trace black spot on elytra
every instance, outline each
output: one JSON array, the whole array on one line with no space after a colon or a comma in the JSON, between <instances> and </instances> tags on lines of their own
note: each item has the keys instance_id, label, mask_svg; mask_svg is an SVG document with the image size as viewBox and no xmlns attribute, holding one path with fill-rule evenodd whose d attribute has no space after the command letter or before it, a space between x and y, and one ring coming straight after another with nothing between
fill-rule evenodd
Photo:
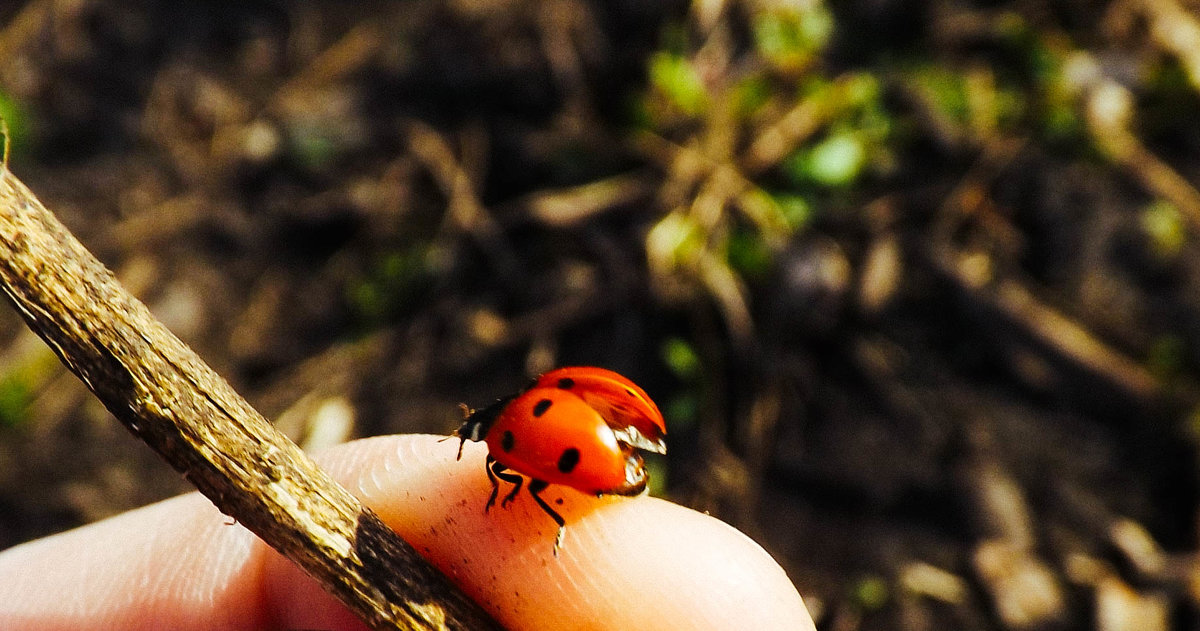
<instances>
[{"instance_id":1,"label":"black spot on elytra","mask_svg":"<svg viewBox=\"0 0 1200 631\"><path fill-rule=\"evenodd\" d=\"M561 455L557 463L557 467L560 472L564 474L568 474L572 472L579 463L580 457L579 449L571 447L564 450Z\"/></svg>"},{"instance_id":2,"label":"black spot on elytra","mask_svg":"<svg viewBox=\"0 0 1200 631\"><path fill-rule=\"evenodd\" d=\"M631 390L627 388L626 387L625 392L628 396L636 398L636 394Z\"/></svg>"},{"instance_id":3,"label":"black spot on elytra","mask_svg":"<svg viewBox=\"0 0 1200 631\"><path fill-rule=\"evenodd\" d=\"M575 386L575 380L571 378L563 378L558 381L557 386L560 389L569 390Z\"/></svg>"},{"instance_id":4,"label":"black spot on elytra","mask_svg":"<svg viewBox=\"0 0 1200 631\"><path fill-rule=\"evenodd\" d=\"M515 437L511 431L504 431L501 440L501 449L506 452L511 452L515 445Z\"/></svg>"},{"instance_id":5,"label":"black spot on elytra","mask_svg":"<svg viewBox=\"0 0 1200 631\"><path fill-rule=\"evenodd\" d=\"M536 403L532 410L533 416L536 417L541 417L551 407L552 403L549 399L542 399Z\"/></svg>"}]
</instances>

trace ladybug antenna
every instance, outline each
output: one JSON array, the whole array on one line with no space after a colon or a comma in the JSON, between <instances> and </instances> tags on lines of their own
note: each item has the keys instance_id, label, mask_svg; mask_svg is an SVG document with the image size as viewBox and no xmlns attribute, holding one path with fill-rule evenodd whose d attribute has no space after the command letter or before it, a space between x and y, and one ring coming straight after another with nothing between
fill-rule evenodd
<instances>
[{"instance_id":1,"label":"ladybug antenna","mask_svg":"<svg viewBox=\"0 0 1200 631\"><path fill-rule=\"evenodd\" d=\"M437 441L439 443L443 442L452 438L460 438L460 444L457 455L456 460L461 460L463 449L463 445L465 444L466 438L457 431L450 436L444 437Z\"/></svg>"}]
</instances>

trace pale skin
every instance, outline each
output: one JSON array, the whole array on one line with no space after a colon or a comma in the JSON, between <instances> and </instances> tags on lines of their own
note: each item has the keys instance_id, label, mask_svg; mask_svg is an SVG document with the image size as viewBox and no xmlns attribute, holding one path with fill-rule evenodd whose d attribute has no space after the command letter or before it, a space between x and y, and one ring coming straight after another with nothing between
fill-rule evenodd
<instances>
[{"instance_id":1,"label":"pale skin","mask_svg":"<svg viewBox=\"0 0 1200 631\"><path fill-rule=\"evenodd\" d=\"M433 436L389 436L353 442L320 455L318 462L509 629L815 629L799 595L778 564L749 538L714 518L656 498L595 498L555 485L542 494L567 521L566 538L557 558L552 553L556 525L524 492L506 508L483 509L491 488L484 470L485 445L468 442L461 461L455 461L459 441ZM0 629L46 631L104 629L247 630L288 629L357 630L366 628L311 580L194 492L0 553Z\"/></svg>"}]
</instances>

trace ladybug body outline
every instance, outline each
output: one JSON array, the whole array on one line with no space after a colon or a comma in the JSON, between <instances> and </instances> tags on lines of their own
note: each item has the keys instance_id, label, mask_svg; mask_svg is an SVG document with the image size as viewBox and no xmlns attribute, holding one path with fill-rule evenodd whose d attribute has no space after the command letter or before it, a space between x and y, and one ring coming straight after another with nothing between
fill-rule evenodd
<instances>
[{"instance_id":1,"label":"ladybug body outline","mask_svg":"<svg viewBox=\"0 0 1200 631\"><path fill-rule=\"evenodd\" d=\"M551 484L561 484L592 495L639 495L645 490L649 477L638 449L665 454L665 423L656 405L640 387L618 373L595 367L565 367L541 375L520 392L507 396L480 410L464 408L467 417L455 435L460 438L459 459L466 440L486 442L489 449L485 468L493 488L484 509L488 512L499 497L501 480L513 485L500 502L503 508L516 498L528 476L527 492L558 526L554 550L556 556L565 534L565 520L539 495Z\"/></svg>"}]
</instances>

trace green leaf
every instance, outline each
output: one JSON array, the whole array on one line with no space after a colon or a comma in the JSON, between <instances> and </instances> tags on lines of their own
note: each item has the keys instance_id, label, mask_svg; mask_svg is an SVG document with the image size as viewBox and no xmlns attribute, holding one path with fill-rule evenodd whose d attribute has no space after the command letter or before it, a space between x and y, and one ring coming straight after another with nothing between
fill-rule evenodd
<instances>
[{"instance_id":1,"label":"green leaf","mask_svg":"<svg viewBox=\"0 0 1200 631\"><path fill-rule=\"evenodd\" d=\"M704 112L708 104L708 95L701 77L689 59L682 56L664 52L657 52L650 58L649 77L651 85L676 109L687 116L697 116Z\"/></svg>"},{"instance_id":2,"label":"green leaf","mask_svg":"<svg viewBox=\"0 0 1200 631\"><path fill-rule=\"evenodd\" d=\"M756 17L753 26L753 33L755 45L760 54L769 62L785 68L795 68L808 62L827 44L833 32L835 25L832 15L820 4L806 10L781 10L762 13Z\"/></svg>"},{"instance_id":3,"label":"green leaf","mask_svg":"<svg viewBox=\"0 0 1200 631\"><path fill-rule=\"evenodd\" d=\"M853 183L860 175L867 162L867 150L859 135L850 131L839 131L828 136L806 152L798 152L786 160L783 165L784 170L797 182L810 182L829 187L843 187Z\"/></svg>"},{"instance_id":4,"label":"green leaf","mask_svg":"<svg viewBox=\"0 0 1200 631\"><path fill-rule=\"evenodd\" d=\"M727 259L731 267L744 276L750 278L760 278L766 275L772 264L773 258L770 248L765 244L763 238L757 231L745 230L737 230L732 233L727 243Z\"/></svg>"},{"instance_id":5,"label":"green leaf","mask_svg":"<svg viewBox=\"0 0 1200 631\"><path fill-rule=\"evenodd\" d=\"M690 381L698 377L701 369L701 362L699 356L689 342L681 338L669 338L664 343L662 349L663 360L671 371L680 379Z\"/></svg>"},{"instance_id":6,"label":"green leaf","mask_svg":"<svg viewBox=\"0 0 1200 631\"><path fill-rule=\"evenodd\" d=\"M1156 256L1163 259L1173 259L1182 251L1187 239L1187 232L1185 222L1178 208L1166 200L1155 200L1141 211L1140 222L1143 231L1149 240L1151 249Z\"/></svg>"}]
</instances>

